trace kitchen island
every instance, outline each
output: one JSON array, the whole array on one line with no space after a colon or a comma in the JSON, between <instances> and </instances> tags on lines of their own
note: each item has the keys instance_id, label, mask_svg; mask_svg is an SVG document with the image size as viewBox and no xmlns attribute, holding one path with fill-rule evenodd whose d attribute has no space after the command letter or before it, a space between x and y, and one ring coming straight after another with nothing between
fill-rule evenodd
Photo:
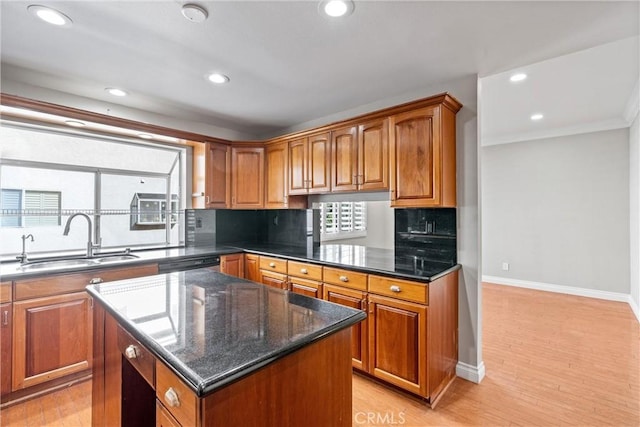
<instances>
[{"instance_id":1,"label":"kitchen island","mask_svg":"<svg viewBox=\"0 0 640 427\"><path fill-rule=\"evenodd\" d=\"M258 425L299 426L351 426L351 352L350 327L367 317L364 312L268 287L205 269L199 269L92 285L86 289L97 303L94 310L94 327L93 400L92 417L94 426L133 425L235 426Z\"/></svg>"}]
</instances>

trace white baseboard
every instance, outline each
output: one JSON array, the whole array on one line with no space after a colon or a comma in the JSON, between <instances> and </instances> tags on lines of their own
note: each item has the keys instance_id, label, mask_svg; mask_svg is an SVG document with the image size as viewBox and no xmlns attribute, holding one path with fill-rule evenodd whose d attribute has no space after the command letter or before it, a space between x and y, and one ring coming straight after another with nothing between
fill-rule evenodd
<instances>
[{"instance_id":1,"label":"white baseboard","mask_svg":"<svg viewBox=\"0 0 640 427\"><path fill-rule=\"evenodd\" d=\"M463 362L458 362L456 366L456 375L461 378L479 384L485 376L485 367L484 362L480 362L479 366L470 365Z\"/></svg>"},{"instance_id":2,"label":"white baseboard","mask_svg":"<svg viewBox=\"0 0 640 427\"><path fill-rule=\"evenodd\" d=\"M631 309L640 323L640 315L638 307L629 294L599 290L590 289L561 285L552 284L492 276L482 275L482 281L502 285L511 286L543 291L559 293L620 302L624 302L629 304Z\"/></svg>"}]
</instances>

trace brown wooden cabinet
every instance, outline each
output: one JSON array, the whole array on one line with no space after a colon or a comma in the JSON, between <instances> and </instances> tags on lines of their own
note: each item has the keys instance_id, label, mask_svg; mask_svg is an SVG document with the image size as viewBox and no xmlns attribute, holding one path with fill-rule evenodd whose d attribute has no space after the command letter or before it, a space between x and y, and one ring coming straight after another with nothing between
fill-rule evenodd
<instances>
[{"instance_id":1,"label":"brown wooden cabinet","mask_svg":"<svg viewBox=\"0 0 640 427\"><path fill-rule=\"evenodd\" d=\"M250 280L256 282L260 282L260 278L259 255L251 254L245 254L245 279Z\"/></svg>"},{"instance_id":2,"label":"brown wooden cabinet","mask_svg":"<svg viewBox=\"0 0 640 427\"><path fill-rule=\"evenodd\" d=\"M264 148L252 146L234 146L231 150L232 155L231 166L231 207L242 209L255 209L264 207Z\"/></svg>"},{"instance_id":3,"label":"brown wooden cabinet","mask_svg":"<svg viewBox=\"0 0 640 427\"><path fill-rule=\"evenodd\" d=\"M289 291L300 294L321 299L323 298L322 289L322 266L314 264L304 263L293 261L288 261L287 269L289 277L288 284Z\"/></svg>"},{"instance_id":4,"label":"brown wooden cabinet","mask_svg":"<svg viewBox=\"0 0 640 427\"><path fill-rule=\"evenodd\" d=\"M307 197L298 195L289 196L289 171L288 167L289 163L289 146L287 141L283 141L278 143L267 145L265 151L265 208L270 209L303 208L307 208Z\"/></svg>"},{"instance_id":5,"label":"brown wooden cabinet","mask_svg":"<svg viewBox=\"0 0 640 427\"><path fill-rule=\"evenodd\" d=\"M5 303L0 305L0 359L1 363L0 370L0 396L3 396L11 392L12 374L12 347L13 325L13 318L12 303Z\"/></svg>"},{"instance_id":6,"label":"brown wooden cabinet","mask_svg":"<svg viewBox=\"0 0 640 427\"><path fill-rule=\"evenodd\" d=\"M286 274L278 273L262 270L261 271L261 278L260 283L276 288L281 289L288 289L288 283Z\"/></svg>"},{"instance_id":7,"label":"brown wooden cabinet","mask_svg":"<svg viewBox=\"0 0 640 427\"><path fill-rule=\"evenodd\" d=\"M245 268L244 263L245 257L243 253L237 254L222 255L220 258L220 271L226 274L242 278L246 277L245 276Z\"/></svg>"},{"instance_id":8,"label":"brown wooden cabinet","mask_svg":"<svg viewBox=\"0 0 640 427\"><path fill-rule=\"evenodd\" d=\"M69 294L59 295L14 302L14 335L12 389L15 391L91 368L92 362L92 301L85 291Z\"/></svg>"},{"instance_id":9,"label":"brown wooden cabinet","mask_svg":"<svg viewBox=\"0 0 640 427\"><path fill-rule=\"evenodd\" d=\"M388 172L389 168L388 149L388 119L376 119L365 123L332 130L332 191L388 190Z\"/></svg>"},{"instance_id":10,"label":"brown wooden cabinet","mask_svg":"<svg viewBox=\"0 0 640 427\"><path fill-rule=\"evenodd\" d=\"M231 204L231 178L230 174L231 166L231 149L229 145L217 143L209 142L206 145L205 169L206 173L205 178L205 208L229 208Z\"/></svg>"},{"instance_id":11,"label":"brown wooden cabinet","mask_svg":"<svg viewBox=\"0 0 640 427\"><path fill-rule=\"evenodd\" d=\"M369 294L369 361L368 372L375 376L416 394L425 395L427 382L426 334L427 306Z\"/></svg>"},{"instance_id":12,"label":"brown wooden cabinet","mask_svg":"<svg viewBox=\"0 0 640 427\"><path fill-rule=\"evenodd\" d=\"M323 283L323 299L338 304L349 307L366 311L367 309L367 296L366 292ZM353 367L361 370L366 371L368 363L367 357L368 335L368 320L365 320L351 327L351 339L352 361Z\"/></svg>"},{"instance_id":13,"label":"brown wooden cabinet","mask_svg":"<svg viewBox=\"0 0 640 427\"><path fill-rule=\"evenodd\" d=\"M322 132L301 138L289 141L289 195L301 195L323 193L331 192L330 158L331 148L330 132Z\"/></svg>"},{"instance_id":14,"label":"brown wooden cabinet","mask_svg":"<svg viewBox=\"0 0 640 427\"><path fill-rule=\"evenodd\" d=\"M391 196L391 207L420 207L429 206L456 207L456 156L455 115L462 105L447 95L442 103L393 115L389 119L390 132Z\"/></svg>"}]
</instances>

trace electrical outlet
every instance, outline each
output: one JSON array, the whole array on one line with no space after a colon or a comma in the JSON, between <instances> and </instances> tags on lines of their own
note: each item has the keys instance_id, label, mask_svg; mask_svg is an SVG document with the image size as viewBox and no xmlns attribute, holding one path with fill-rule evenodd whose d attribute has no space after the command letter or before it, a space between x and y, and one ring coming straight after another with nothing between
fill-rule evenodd
<instances>
[{"instance_id":1,"label":"electrical outlet","mask_svg":"<svg viewBox=\"0 0 640 427\"><path fill-rule=\"evenodd\" d=\"M509 271L509 263L507 262L503 262L502 265L502 270L505 271Z\"/></svg>"}]
</instances>

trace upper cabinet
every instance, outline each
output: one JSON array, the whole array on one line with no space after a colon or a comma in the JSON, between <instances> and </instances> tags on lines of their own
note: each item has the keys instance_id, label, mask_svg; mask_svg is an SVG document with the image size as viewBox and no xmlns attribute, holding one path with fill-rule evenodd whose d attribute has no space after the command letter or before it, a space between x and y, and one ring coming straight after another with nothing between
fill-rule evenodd
<instances>
[{"instance_id":1,"label":"upper cabinet","mask_svg":"<svg viewBox=\"0 0 640 427\"><path fill-rule=\"evenodd\" d=\"M389 119L390 155L391 176L390 180L391 190L391 207L456 207L456 156L455 115L462 106L454 99L445 94L445 102L392 115Z\"/></svg>"},{"instance_id":2,"label":"upper cabinet","mask_svg":"<svg viewBox=\"0 0 640 427\"><path fill-rule=\"evenodd\" d=\"M329 132L322 132L298 139L289 140L289 195L301 195L321 193L326 193L331 191L330 179L330 165L331 141Z\"/></svg>"},{"instance_id":3,"label":"upper cabinet","mask_svg":"<svg viewBox=\"0 0 640 427\"><path fill-rule=\"evenodd\" d=\"M306 208L307 202L306 197L302 196L293 196L289 197L289 145L287 141L284 141L267 145L265 151L265 202L264 207L268 209Z\"/></svg>"},{"instance_id":4,"label":"upper cabinet","mask_svg":"<svg viewBox=\"0 0 640 427\"><path fill-rule=\"evenodd\" d=\"M246 146L234 146L231 150L231 207L241 209L255 209L264 207L264 177L265 151L264 147Z\"/></svg>"},{"instance_id":5,"label":"upper cabinet","mask_svg":"<svg viewBox=\"0 0 640 427\"><path fill-rule=\"evenodd\" d=\"M332 130L332 191L388 190L389 165L388 148L388 120L384 118L367 121L361 124Z\"/></svg>"},{"instance_id":6,"label":"upper cabinet","mask_svg":"<svg viewBox=\"0 0 640 427\"><path fill-rule=\"evenodd\" d=\"M208 142L206 145L205 170L206 168L205 189L205 208L228 208L230 205L230 187L231 181L230 177L231 149L229 145Z\"/></svg>"}]
</instances>

